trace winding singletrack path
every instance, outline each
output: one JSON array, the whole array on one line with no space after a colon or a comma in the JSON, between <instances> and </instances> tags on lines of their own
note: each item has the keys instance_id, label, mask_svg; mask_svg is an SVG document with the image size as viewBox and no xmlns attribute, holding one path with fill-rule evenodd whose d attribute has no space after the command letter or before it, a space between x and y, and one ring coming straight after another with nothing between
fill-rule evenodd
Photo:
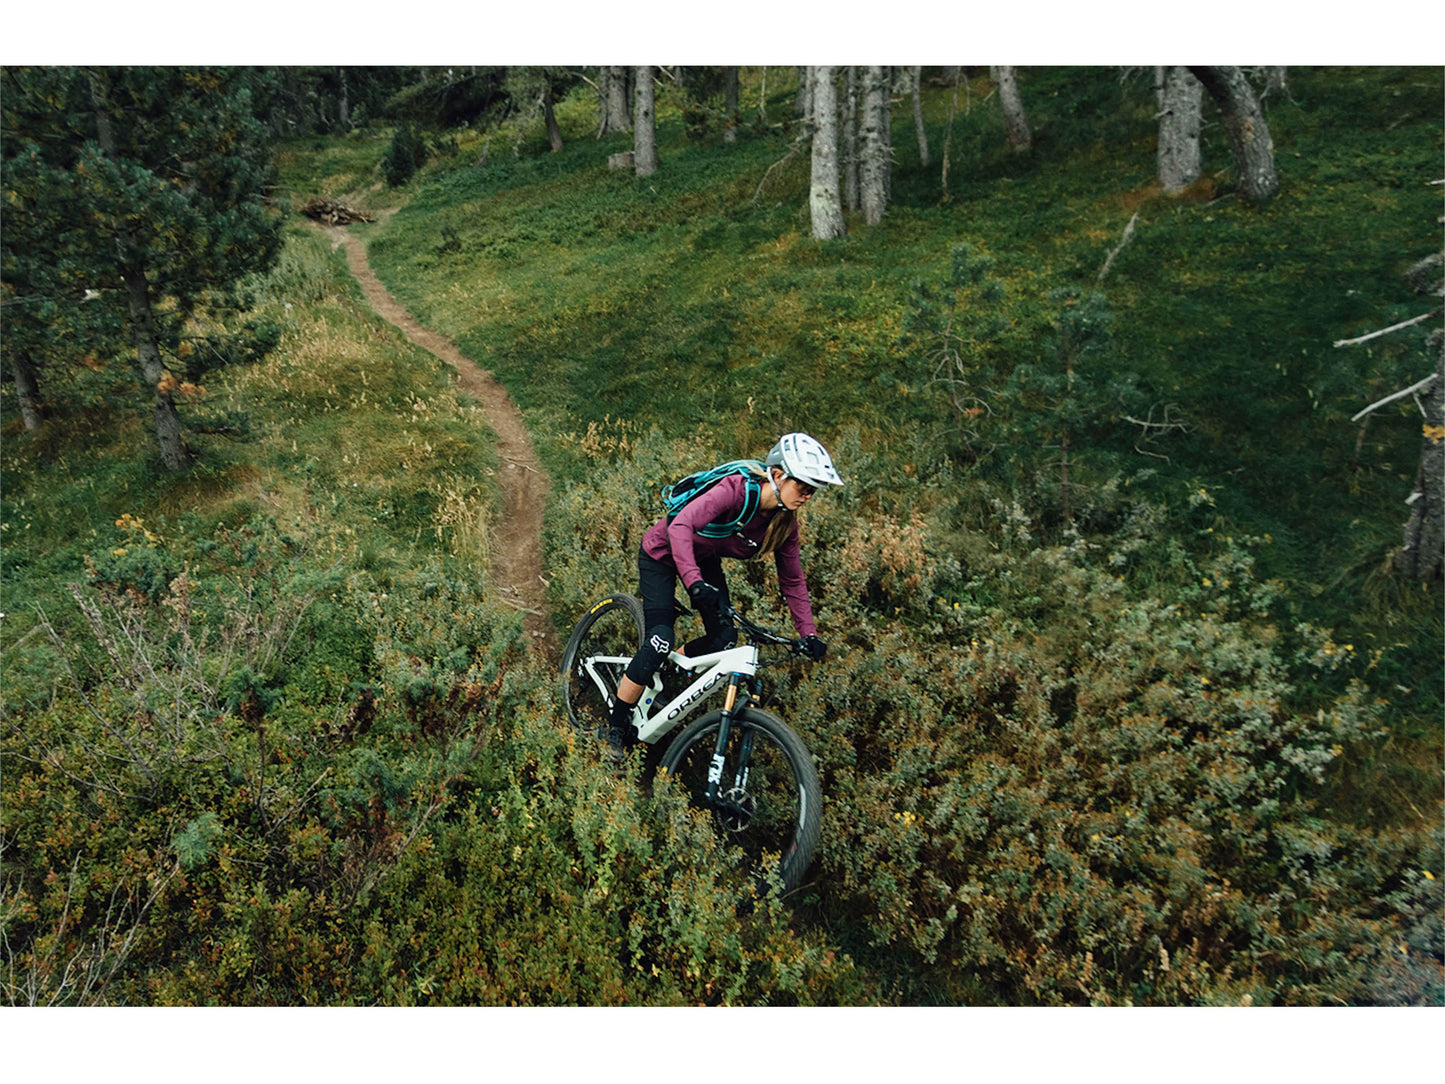
<instances>
[{"instance_id":1,"label":"winding singletrack path","mask_svg":"<svg viewBox=\"0 0 1445 1084\"><path fill-rule=\"evenodd\" d=\"M410 340L455 368L459 389L478 400L489 425L498 437L497 451L501 466L498 479L503 501L501 519L492 533L491 582L500 601L523 612L524 629L553 661L561 654L545 608L545 582L542 576L542 533L544 509L551 480L540 466L520 412L503 386L486 370L464 355L451 341L418 323L378 280L367 261L364 243L343 226L324 226L334 245L345 246L349 267L373 310L405 333Z\"/></svg>"}]
</instances>

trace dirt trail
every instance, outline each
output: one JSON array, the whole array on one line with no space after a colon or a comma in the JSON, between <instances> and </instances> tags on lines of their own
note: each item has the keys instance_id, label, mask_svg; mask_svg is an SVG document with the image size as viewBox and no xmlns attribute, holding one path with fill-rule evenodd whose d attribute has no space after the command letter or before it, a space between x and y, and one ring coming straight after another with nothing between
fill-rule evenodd
<instances>
[{"instance_id":1,"label":"dirt trail","mask_svg":"<svg viewBox=\"0 0 1445 1084\"><path fill-rule=\"evenodd\" d=\"M459 351L451 341L418 323L378 280L368 264L364 243L343 227L323 226L335 245L345 245L349 266L374 311L403 331L410 340L456 368L459 389L478 400L490 426L498 436L499 484L503 499L501 519L492 533L492 582L502 602L523 612L525 629L531 638L554 660L560 653L550 622L546 616L542 570L542 526L549 481L536 456L520 412L505 389L493 376Z\"/></svg>"}]
</instances>

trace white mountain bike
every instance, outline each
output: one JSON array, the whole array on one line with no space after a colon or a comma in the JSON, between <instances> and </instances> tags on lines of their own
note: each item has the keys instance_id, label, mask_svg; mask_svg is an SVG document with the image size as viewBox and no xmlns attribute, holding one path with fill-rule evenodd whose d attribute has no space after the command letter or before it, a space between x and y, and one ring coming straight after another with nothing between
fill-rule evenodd
<instances>
[{"instance_id":1,"label":"white mountain bike","mask_svg":"<svg viewBox=\"0 0 1445 1084\"><path fill-rule=\"evenodd\" d=\"M666 748L660 767L683 787L691 803L713 813L713 823L725 840L740 847L749 863L759 871L775 866L785 891L796 889L813 856L820 834L821 788L811 754L797 734L776 716L753 705L757 690L760 645L781 646L801 655L800 642L769 631L729 607L729 616L753 642L693 658L674 649L643 692L633 716L637 740L654 746L674 731L710 696L724 692L724 705L687 725ZM571 722L581 730L605 741L610 709L619 681L645 636L643 605L631 595L614 593L591 606L572 632L562 657L563 694ZM669 686L687 682L674 696Z\"/></svg>"}]
</instances>

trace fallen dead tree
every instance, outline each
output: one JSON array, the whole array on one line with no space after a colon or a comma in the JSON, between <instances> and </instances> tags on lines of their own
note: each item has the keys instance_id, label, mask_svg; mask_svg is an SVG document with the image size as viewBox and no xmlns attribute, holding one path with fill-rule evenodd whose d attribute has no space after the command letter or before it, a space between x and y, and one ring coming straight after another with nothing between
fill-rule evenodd
<instances>
[{"instance_id":1,"label":"fallen dead tree","mask_svg":"<svg viewBox=\"0 0 1445 1084\"><path fill-rule=\"evenodd\" d=\"M310 201L300 212L305 216L329 225L345 225L354 222L374 222L373 216L342 203L317 198Z\"/></svg>"}]
</instances>

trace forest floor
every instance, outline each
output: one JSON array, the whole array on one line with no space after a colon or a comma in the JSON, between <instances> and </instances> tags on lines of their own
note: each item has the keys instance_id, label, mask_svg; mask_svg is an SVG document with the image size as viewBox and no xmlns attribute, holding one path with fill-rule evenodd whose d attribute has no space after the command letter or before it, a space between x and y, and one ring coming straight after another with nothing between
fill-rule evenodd
<instances>
[{"instance_id":1,"label":"forest floor","mask_svg":"<svg viewBox=\"0 0 1445 1084\"><path fill-rule=\"evenodd\" d=\"M344 226L322 226L336 248L344 245L349 267L370 305L378 314L404 332L411 341L455 368L459 389L479 402L488 424L497 436L497 454L501 464L498 481L504 504L491 538L491 579L502 603L522 611L525 630L552 662L561 656L545 606L545 582L542 576L542 529L550 478L540 465L519 410L502 384L463 353L450 340L423 326L390 294L369 266L364 243Z\"/></svg>"}]
</instances>

